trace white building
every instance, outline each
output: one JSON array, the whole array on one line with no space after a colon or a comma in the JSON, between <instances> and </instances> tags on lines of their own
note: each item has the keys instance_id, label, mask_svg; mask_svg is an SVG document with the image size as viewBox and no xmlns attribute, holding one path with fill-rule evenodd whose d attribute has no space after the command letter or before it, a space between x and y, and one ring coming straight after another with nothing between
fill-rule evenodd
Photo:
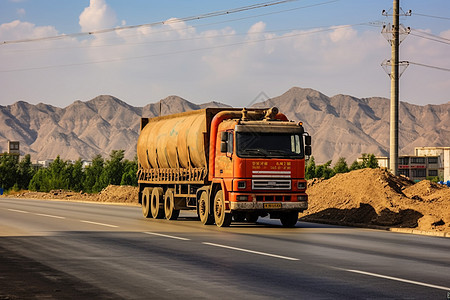
<instances>
[{"instance_id":1,"label":"white building","mask_svg":"<svg viewBox=\"0 0 450 300\"><path fill-rule=\"evenodd\" d=\"M415 147L415 155L418 156L439 156L443 167L443 173L444 181L446 181L450 180L450 147Z\"/></svg>"},{"instance_id":2,"label":"white building","mask_svg":"<svg viewBox=\"0 0 450 300\"><path fill-rule=\"evenodd\" d=\"M415 147L415 151L414 155L405 155L399 156L399 161L398 165L400 174L404 175L415 181L426 179L426 177L434 177L438 176L444 180L444 182L450 180L450 147ZM376 157L377 160L380 167L389 169L389 157Z\"/></svg>"}]
</instances>

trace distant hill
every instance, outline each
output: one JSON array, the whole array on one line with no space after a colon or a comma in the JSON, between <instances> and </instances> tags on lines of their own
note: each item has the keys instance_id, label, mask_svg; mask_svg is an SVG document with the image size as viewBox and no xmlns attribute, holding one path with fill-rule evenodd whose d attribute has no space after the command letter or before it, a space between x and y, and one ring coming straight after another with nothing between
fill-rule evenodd
<instances>
[{"instance_id":1,"label":"distant hill","mask_svg":"<svg viewBox=\"0 0 450 300\"><path fill-rule=\"evenodd\" d=\"M21 141L21 152L31 154L33 160L55 158L58 154L63 159L91 159L96 153L107 157L111 150L124 149L126 158L132 159L135 155L141 116L150 117L169 114L209 107L229 107L225 104L214 102L198 105L177 96L171 96L143 107L134 107L112 96L103 95L86 102L77 101L64 108L43 104L33 105L22 101L6 106L0 106L0 152L6 151L8 139ZM328 97L315 90L294 87L282 95L254 105L256 107L267 107L276 106L292 120L302 121L306 129L313 137L313 152L317 162L321 163L331 159L335 161L340 157L345 157L350 164L362 153L373 153L377 155L387 155L389 146L389 100L384 98L370 98L360 99L346 95L339 95ZM415 146L450 146L450 104L420 106L400 102L400 154L412 154Z\"/></svg>"}]
</instances>

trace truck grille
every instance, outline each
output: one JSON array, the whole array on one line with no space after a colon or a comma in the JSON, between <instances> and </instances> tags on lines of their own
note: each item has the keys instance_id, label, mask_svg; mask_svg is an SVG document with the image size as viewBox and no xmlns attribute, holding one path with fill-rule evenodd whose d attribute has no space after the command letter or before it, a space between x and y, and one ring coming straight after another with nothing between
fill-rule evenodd
<instances>
[{"instance_id":1,"label":"truck grille","mask_svg":"<svg viewBox=\"0 0 450 300\"><path fill-rule=\"evenodd\" d=\"M290 190L291 188L291 180L285 180L270 179L266 180L252 180L252 189L257 190Z\"/></svg>"}]
</instances>

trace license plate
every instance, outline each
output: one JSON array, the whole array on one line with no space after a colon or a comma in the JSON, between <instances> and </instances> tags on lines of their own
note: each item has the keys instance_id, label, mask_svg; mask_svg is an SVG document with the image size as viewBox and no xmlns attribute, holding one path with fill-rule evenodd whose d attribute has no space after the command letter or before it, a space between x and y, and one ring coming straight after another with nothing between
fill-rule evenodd
<instances>
[{"instance_id":1,"label":"license plate","mask_svg":"<svg viewBox=\"0 0 450 300\"><path fill-rule=\"evenodd\" d=\"M264 209L275 209L282 208L282 204L280 203L264 203L263 206Z\"/></svg>"}]
</instances>

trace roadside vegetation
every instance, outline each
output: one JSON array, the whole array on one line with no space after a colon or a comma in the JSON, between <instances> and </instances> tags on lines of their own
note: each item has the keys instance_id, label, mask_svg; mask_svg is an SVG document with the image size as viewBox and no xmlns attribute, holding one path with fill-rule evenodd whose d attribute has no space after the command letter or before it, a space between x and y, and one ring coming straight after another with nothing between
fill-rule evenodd
<instances>
[{"instance_id":1,"label":"roadside vegetation","mask_svg":"<svg viewBox=\"0 0 450 300\"><path fill-rule=\"evenodd\" d=\"M309 179L318 178L328 179L339 173L346 173L355 170L367 168L371 168L374 169L379 167L379 166L374 154L368 154L362 154L362 159L361 163L355 160L349 167L344 157L339 158L335 165L331 168L331 160L321 165L316 165L315 160L313 156L307 161L305 169L305 179Z\"/></svg>"},{"instance_id":2,"label":"roadside vegetation","mask_svg":"<svg viewBox=\"0 0 450 300\"><path fill-rule=\"evenodd\" d=\"M137 161L137 157L131 161L124 158L124 150L113 150L110 154L108 159L104 159L100 154L93 157L91 166L83 167L81 158L74 162L62 160L59 156L46 168L33 166L31 162L30 155L25 155L19 162L16 156L5 153L0 154L0 187L5 191L11 191L27 190L42 192L47 192L60 189L77 192L96 193L101 191L109 185L126 185L137 186L137 180L136 175L138 166ZM324 164L320 165L316 165L315 160L313 156L307 161L305 175L306 179L321 178L328 179L339 173L346 173L353 170L368 168L378 168L378 164L374 154L362 154L362 162L354 161L349 167L344 157L339 158L335 165L331 166L331 160Z\"/></svg>"},{"instance_id":3,"label":"roadside vegetation","mask_svg":"<svg viewBox=\"0 0 450 300\"><path fill-rule=\"evenodd\" d=\"M95 193L100 191L109 185L128 185L137 186L136 171L137 173L137 158L131 161L124 158L124 150L113 150L110 154L109 158L105 159L100 155L95 156L92 161L92 165L84 167L80 158L74 163L62 160L59 156L46 168L33 166L30 159L30 155L25 155L23 159L19 162L15 156L5 153L0 155L0 187L7 191L12 190L16 191L24 189L28 189L32 191L47 192L58 189L68 190L79 192Z\"/></svg>"}]
</instances>

